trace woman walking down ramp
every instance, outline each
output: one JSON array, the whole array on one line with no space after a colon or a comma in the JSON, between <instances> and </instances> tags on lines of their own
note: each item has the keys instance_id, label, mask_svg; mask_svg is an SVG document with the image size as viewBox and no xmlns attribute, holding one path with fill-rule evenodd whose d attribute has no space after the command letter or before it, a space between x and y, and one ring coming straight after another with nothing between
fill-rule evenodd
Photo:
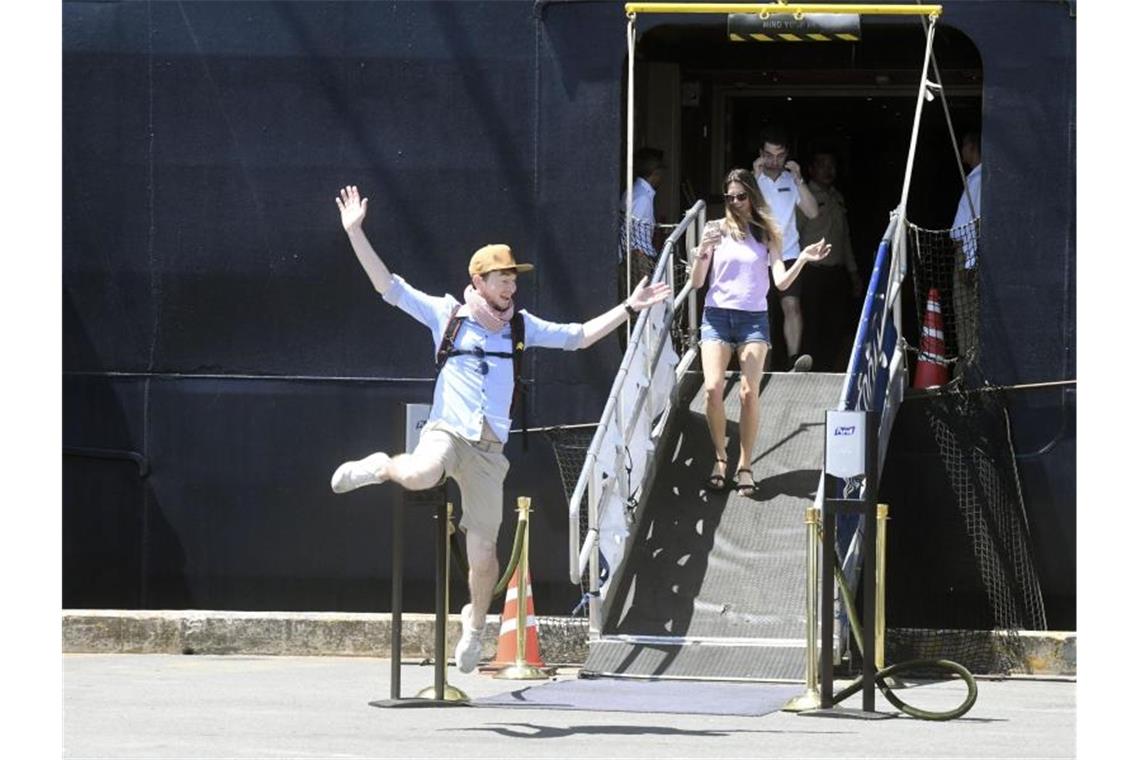
<instances>
[{"instance_id":1,"label":"woman walking down ramp","mask_svg":"<svg viewBox=\"0 0 1140 760\"><path fill-rule=\"evenodd\" d=\"M549 322L515 307L516 275L533 270L533 265L517 263L510 248L504 244L485 245L472 255L468 269L471 281L461 302L449 294L441 297L426 295L389 271L361 229L368 203L355 186L346 186L335 199L352 248L376 291L389 303L397 307L431 330L438 370L432 407L415 452L390 456L382 451L341 465L332 476L331 489L338 494L390 480L410 490L429 489L451 476L459 486L463 507L460 527L467 532L470 601L461 612L463 632L454 655L461 672L473 671L481 653L481 635L499 571L495 548L503 510L503 484L510 465L502 452L511 424L511 406L516 388L516 363L523 348L538 347L574 350L589 347L635 314L669 297L671 288L665 282L647 286L644 277L625 302L582 324Z\"/></svg>"},{"instance_id":2,"label":"woman walking down ramp","mask_svg":"<svg viewBox=\"0 0 1140 760\"><path fill-rule=\"evenodd\" d=\"M807 263L825 258L832 248L823 238L805 248L791 266L786 266L781 256L781 231L759 189L754 175L745 169L732 169L724 179L725 218L707 222L690 277L695 290L709 283L700 330L700 343L708 425L717 460L706 484L711 491L727 490L727 463L726 418L724 405L725 371L735 350L741 367L740 448L735 471L735 490L748 498L756 491L751 469L751 453L759 425L759 387L767 353L771 344L767 308L769 267L776 287L783 291L795 281Z\"/></svg>"}]
</instances>

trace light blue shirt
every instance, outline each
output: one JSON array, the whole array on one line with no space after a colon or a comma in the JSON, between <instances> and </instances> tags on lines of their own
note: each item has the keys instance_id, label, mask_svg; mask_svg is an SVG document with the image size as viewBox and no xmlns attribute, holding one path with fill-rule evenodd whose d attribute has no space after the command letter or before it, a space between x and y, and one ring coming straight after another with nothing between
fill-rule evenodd
<instances>
[{"instance_id":1,"label":"light blue shirt","mask_svg":"<svg viewBox=\"0 0 1140 760\"><path fill-rule=\"evenodd\" d=\"M448 359L436 380L429 422L438 421L455 434L472 441L481 440L485 421L501 442L506 442L510 427L510 409L514 387L513 360L508 357L486 356L481 358L472 354L459 354ZM432 331L433 357L438 350L451 315L459 301L449 294L441 297L428 295L410 285L398 275L393 275L391 287L382 295L384 300L402 310ZM581 323L551 323L522 310L526 347L555 348L565 350L578 350L586 337ZM455 348L466 351L480 348L485 352L512 353L510 326L496 333L488 331L472 318L462 320L455 342ZM488 369L485 375L479 369L484 361Z\"/></svg>"},{"instance_id":2,"label":"light blue shirt","mask_svg":"<svg viewBox=\"0 0 1140 760\"><path fill-rule=\"evenodd\" d=\"M979 162L966 177L966 186L960 198L949 236L960 243L963 251L965 269L976 267L978 228L969 225L976 219L980 219L981 207L980 201L981 183L981 166ZM973 205L973 214L971 214L971 200Z\"/></svg>"}]
</instances>

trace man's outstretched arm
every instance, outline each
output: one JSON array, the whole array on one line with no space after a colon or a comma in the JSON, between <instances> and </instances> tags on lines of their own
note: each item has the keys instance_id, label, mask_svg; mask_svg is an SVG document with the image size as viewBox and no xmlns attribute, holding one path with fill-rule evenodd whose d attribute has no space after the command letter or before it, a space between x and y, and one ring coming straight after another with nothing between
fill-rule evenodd
<instances>
[{"instance_id":1,"label":"man's outstretched arm","mask_svg":"<svg viewBox=\"0 0 1140 760\"><path fill-rule=\"evenodd\" d=\"M586 322L583 326L584 338L580 348L586 348L593 344L625 322L629 315L626 309L627 304L634 312L640 312L670 297L671 289L668 283L662 282L647 286L647 278L643 278L626 301Z\"/></svg>"},{"instance_id":2,"label":"man's outstretched arm","mask_svg":"<svg viewBox=\"0 0 1140 760\"><path fill-rule=\"evenodd\" d=\"M346 186L340 190L340 194L335 200L340 211L342 224L357 257L377 292L384 295L392 283L392 275L371 245L361 227L367 211L368 198L361 199L357 186Z\"/></svg>"}]
</instances>

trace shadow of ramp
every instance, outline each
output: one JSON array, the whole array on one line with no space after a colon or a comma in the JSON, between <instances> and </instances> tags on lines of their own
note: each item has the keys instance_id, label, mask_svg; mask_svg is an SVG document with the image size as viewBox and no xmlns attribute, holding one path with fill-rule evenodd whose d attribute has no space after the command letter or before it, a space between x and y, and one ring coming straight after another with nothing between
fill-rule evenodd
<instances>
[{"instance_id":1,"label":"shadow of ramp","mask_svg":"<svg viewBox=\"0 0 1140 760\"><path fill-rule=\"evenodd\" d=\"M801 469L787 472L765 478L756 482L756 489L750 499L757 501L770 501L782 496L786 496L798 499L814 499L819 483L820 470L816 469Z\"/></svg>"},{"instance_id":2,"label":"shadow of ramp","mask_svg":"<svg viewBox=\"0 0 1140 760\"><path fill-rule=\"evenodd\" d=\"M707 429L703 417L688 413L664 448L673 455L660 471L649 495L654 509L644 512L629 547L624 571L618 579L618 599L626 599L626 604L612 611L607 632L626 634L684 636L689 630L696 600L704 584L710 556L729 493L709 490L703 483L714 462L714 456L707 444Z\"/></svg>"},{"instance_id":3,"label":"shadow of ramp","mask_svg":"<svg viewBox=\"0 0 1140 760\"><path fill-rule=\"evenodd\" d=\"M743 683L689 680L621 679L602 678L590 679L580 678L528 687L471 701L475 707L505 707L603 712L618 712L761 716L777 711L790 699L804 691L801 684Z\"/></svg>"}]
</instances>

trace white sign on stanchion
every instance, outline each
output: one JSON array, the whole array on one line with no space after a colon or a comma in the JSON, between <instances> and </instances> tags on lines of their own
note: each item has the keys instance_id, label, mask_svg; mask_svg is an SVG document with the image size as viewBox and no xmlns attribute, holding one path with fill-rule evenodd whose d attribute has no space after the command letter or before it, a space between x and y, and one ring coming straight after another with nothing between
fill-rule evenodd
<instances>
[{"instance_id":1,"label":"white sign on stanchion","mask_svg":"<svg viewBox=\"0 0 1140 760\"><path fill-rule=\"evenodd\" d=\"M405 433L405 452L411 453L418 444L421 432L429 417L431 408L431 404L415 403L410 403L406 405Z\"/></svg>"},{"instance_id":2,"label":"white sign on stanchion","mask_svg":"<svg viewBox=\"0 0 1140 760\"><path fill-rule=\"evenodd\" d=\"M863 411L851 411L829 410L826 413L825 470L827 474L837 478L848 479L867 475L866 439L867 427L867 413Z\"/></svg>"}]
</instances>

